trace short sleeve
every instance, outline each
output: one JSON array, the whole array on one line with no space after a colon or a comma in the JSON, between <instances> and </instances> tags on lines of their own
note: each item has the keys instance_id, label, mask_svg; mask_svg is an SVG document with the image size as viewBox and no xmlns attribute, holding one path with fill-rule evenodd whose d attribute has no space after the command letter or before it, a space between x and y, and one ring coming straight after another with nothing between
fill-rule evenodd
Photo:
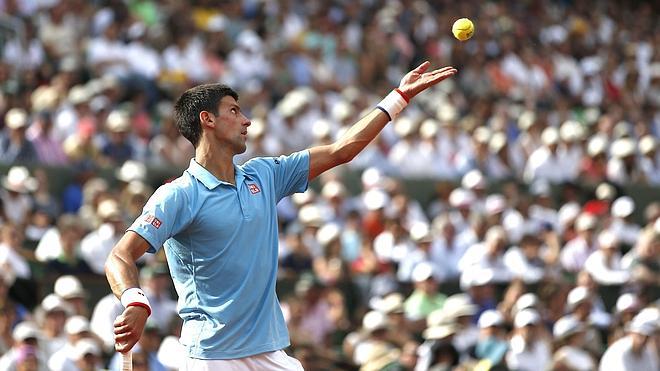
<instances>
[{"instance_id":1,"label":"short sleeve","mask_svg":"<svg viewBox=\"0 0 660 371\"><path fill-rule=\"evenodd\" d=\"M165 242L171 237L177 234L188 225L192 214L190 210L190 206L184 190L170 183L162 186L158 188L145 205L141 214L128 229L138 234L150 243L151 246L147 252L156 253Z\"/></svg>"},{"instance_id":2,"label":"short sleeve","mask_svg":"<svg viewBox=\"0 0 660 371\"><path fill-rule=\"evenodd\" d=\"M303 192L307 189L308 184L309 166L309 151L306 150L293 153L291 155L278 157L273 160L274 182L274 186L277 198L279 200L294 193Z\"/></svg>"}]
</instances>

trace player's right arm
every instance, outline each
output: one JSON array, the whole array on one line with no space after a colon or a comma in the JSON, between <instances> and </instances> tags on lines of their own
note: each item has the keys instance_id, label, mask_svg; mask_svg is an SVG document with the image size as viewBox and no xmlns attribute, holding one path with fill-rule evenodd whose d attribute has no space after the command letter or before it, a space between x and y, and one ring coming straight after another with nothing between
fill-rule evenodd
<instances>
[{"instance_id":1,"label":"player's right arm","mask_svg":"<svg viewBox=\"0 0 660 371\"><path fill-rule=\"evenodd\" d=\"M127 289L139 287L138 272L136 261L149 249L150 245L143 237L132 231L127 231L117 244L115 245L106 261L105 272L113 292L119 299ZM142 306L132 305L126 307L123 312L114 322L115 344L116 351L127 352L136 344L141 335L149 314L148 309Z\"/></svg>"}]
</instances>

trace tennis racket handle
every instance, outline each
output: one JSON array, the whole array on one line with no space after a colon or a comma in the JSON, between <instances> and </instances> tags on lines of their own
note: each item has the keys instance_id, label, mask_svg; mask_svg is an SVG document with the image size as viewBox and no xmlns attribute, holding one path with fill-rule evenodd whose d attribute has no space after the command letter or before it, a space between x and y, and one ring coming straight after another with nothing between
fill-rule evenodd
<instances>
[{"instance_id":1,"label":"tennis racket handle","mask_svg":"<svg viewBox=\"0 0 660 371\"><path fill-rule=\"evenodd\" d=\"M129 351L124 353L120 353L121 357L121 371L132 371L133 369L132 356L132 352L130 349Z\"/></svg>"}]
</instances>

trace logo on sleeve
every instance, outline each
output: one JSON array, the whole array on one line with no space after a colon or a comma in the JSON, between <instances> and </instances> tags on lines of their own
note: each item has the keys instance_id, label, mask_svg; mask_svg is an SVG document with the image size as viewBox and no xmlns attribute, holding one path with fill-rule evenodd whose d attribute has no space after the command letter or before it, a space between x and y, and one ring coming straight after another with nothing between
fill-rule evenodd
<instances>
[{"instance_id":1,"label":"logo on sleeve","mask_svg":"<svg viewBox=\"0 0 660 371\"><path fill-rule=\"evenodd\" d=\"M256 194L260 192L260 190L257 184L251 183L249 185L248 183L248 188L252 194Z\"/></svg>"},{"instance_id":2,"label":"logo on sleeve","mask_svg":"<svg viewBox=\"0 0 660 371\"><path fill-rule=\"evenodd\" d=\"M145 221L148 223L149 223L157 229L159 229L162 223L160 220L153 215L150 214L145 217Z\"/></svg>"}]
</instances>

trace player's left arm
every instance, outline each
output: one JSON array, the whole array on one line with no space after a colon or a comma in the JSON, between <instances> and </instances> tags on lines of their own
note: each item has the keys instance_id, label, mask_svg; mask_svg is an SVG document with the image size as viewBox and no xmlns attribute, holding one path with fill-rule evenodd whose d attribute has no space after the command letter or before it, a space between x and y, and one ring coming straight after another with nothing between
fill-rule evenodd
<instances>
[{"instance_id":1,"label":"player's left arm","mask_svg":"<svg viewBox=\"0 0 660 371\"><path fill-rule=\"evenodd\" d=\"M349 162L367 146L380 132L390 120L390 115L375 107L371 112L362 118L349 129L342 137L332 144L309 148L310 160L310 165L308 179L312 180L324 172L341 164ZM431 64L427 61L405 75L402 79L398 88L398 94L407 102L415 96L426 89L455 74L457 70L452 67L446 67L426 72Z\"/></svg>"}]
</instances>

